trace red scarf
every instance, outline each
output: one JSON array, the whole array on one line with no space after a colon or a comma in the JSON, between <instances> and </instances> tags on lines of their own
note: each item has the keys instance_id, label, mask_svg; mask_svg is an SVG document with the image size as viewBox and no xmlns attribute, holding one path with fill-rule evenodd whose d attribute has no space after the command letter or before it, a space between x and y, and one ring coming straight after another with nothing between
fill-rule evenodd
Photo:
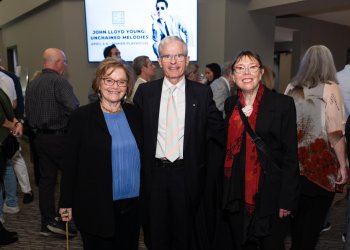
<instances>
[{"instance_id":1,"label":"red scarf","mask_svg":"<svg viewBox=\"0 0 350 250\"><path fill-rule=\"evenodd\" d=\"M248 212L252 213L255 209L255 204L254 197L258 190L259 183L259 179L261 172L261 166L259 161L256 147L248 133L246 133L246 142L245 165L245 202ZM236 154L240 153L244 129L244 125L241 119L239 114L237 105L235 105L234 109L231 116L229 120L228 133L228 138L225 162L224 167L224 174L226 177L230 177L232 172L232 168ZM252 129L255 131L256 125L256 121L260 103L264 90L263 85L260 85L256 96L253 105L253 110L251 114L248 118L248 121ZM238 97L240 102L243 108L245 105L244 98L242 92L238 90Z\"/></svg>"}]
</instances>

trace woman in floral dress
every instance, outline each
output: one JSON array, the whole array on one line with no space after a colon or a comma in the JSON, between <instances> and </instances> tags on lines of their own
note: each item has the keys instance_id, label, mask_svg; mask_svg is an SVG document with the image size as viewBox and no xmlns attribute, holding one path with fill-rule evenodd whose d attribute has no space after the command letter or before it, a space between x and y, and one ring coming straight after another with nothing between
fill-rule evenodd
<instances>
[{"instance_id":1,"label":"woman in floral dress","mask_svg":"<svg viewBox=\"0 0 350 250\"><path fill-rule=\"evenodd\" d=\"M306 52L301 62L296 76L287 87L285 93L294 98L297 112L298 140L298 152L301 181L301 191L298 208L292 223L292 250L314 249L317 243L318 237L338 187L346 182L347 178L346 143L344 137L344 130L345 120L343 100L338 85L336 77L336 71L332 55L329 49L322 45L317 45L309 48Z\"/></svg>"}]
</instances>

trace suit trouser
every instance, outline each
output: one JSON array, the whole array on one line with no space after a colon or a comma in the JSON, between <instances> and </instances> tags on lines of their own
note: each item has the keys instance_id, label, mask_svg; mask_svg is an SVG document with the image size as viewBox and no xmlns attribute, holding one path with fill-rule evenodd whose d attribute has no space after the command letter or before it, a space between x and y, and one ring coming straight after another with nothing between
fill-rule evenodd
<instances>
[{"instance_id":1,"label":"suit trouser","mask_svg":"<svg viewBox=\"0 0 350 250\"><path fill-rule=\"evenodd\" d=\"M186 196L184 175L185 171L184 166L175 168L169 167L161 167L159 166L152 169L152 184L150 204L150 224L151 246L151 250L184 250L189 249L190 238L192 233L191 226L188 200Z\"/></svg>"},{"instance_id":2,"label":"suit trouser","mask_svg":"<svg viewBox=\"0 0 350 250\"><path fill-rule=\"evenodd\" d=\"M292 250L306 250L315 249L319 236L319 234L324 224L324 222L335 195L329 196L323 195L311 196L303 194L300 194L298 205L298 209L295 216L292 221Z\"/></svg>"},{"instance_id":3,"label":"suit trouser","mask_svg":"<svg viewBox=\"0 0 350 250\"><path fill-rule=\"evenodd\" d=\"M267 236L258 238L253 241L247 241L243 246L242 243L243 231L243 226L244 212L238 212L240 213L233 214L228 216L230 225L232 241L233 241L233 250L255 250L259 249L264 250L285 250L284 244L284 240L287 234L290 224L290 217L286 217L282 219L278 217L277 214L271 218L271 234Z\"/></svg>"},{"instance_id":4,"label":"suit trouser","mask_svg":"<svg viewBox=\"0 0 350 250\"><path fill-rule=\"evenodd\" d=\"M105 238L98 236L94 235L81 231L81 234L84 245L84 250L112 250L116 249L121 250L138 250L138 244L140 231L139 214L139 201L138 197L134 198L131 198L114 201L114 214L115 234L113 237ZM111 219L113 218L111 215Z\"/></svg>"},{"instance_id":5,"label":"suit trouser","mask_svg":"<svg viewBox=\"0 0 350 250\"><path fill-rule=\"evenodd\" d=\"M34 142L37 150L39 161L40 176L39 187L39 204L41 215L41 222L44 227L52 220L53 220L57 213L55 206L55 187L57 180L57 176L58 170L62 170L64 151L66 144L67 138L65 134L37 134Z\"/></svg>"},{"instance_id":6,"label":"suit trouser","mask_svg":"<svg viewBox=\"0 0 350 250\"><path fill-rule=\"evenodd\" d=\"M346 239L344 247L344 250L350 250L350 193L349 195L350 189L348 189L347 192L348 192L347 203L347 208L346 221L346 225L345 229Z\"/></svg>"}]
</instances>

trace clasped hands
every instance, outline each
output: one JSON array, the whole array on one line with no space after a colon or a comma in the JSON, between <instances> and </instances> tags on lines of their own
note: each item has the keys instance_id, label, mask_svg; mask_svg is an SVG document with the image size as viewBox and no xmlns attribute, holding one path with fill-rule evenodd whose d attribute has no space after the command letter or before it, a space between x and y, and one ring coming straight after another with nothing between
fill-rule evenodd
<instances>
[{"instance_id":1,"label":"clasped hands","mask_svg":"<svg viewBox=\"0 0 350 250\"><path fill-rule=\"evenodd\" d=\"M13 124L15 125L10 129L10 132L13 136L18 137L22 136L23 132L23 124L21 122L17 121Z\"/></svg>"}]
</instances>

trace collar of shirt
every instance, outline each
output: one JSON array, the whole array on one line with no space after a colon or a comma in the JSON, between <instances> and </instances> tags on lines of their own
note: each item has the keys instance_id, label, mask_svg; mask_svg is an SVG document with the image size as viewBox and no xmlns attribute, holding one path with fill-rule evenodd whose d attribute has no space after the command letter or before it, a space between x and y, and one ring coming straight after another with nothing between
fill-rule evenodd
<instances>
[{"instance_id":1,"label":"collar of shirt","mask_svg":"<svg viewBox=\"0 0 350 250\"><path fill-rule=\"evenodd\" d=\"M230 84L226 77L222 76L221 77L225 82L228 88L229 91L231 88Z\"/></svg>"},{"instance_id":2,"label":"collar of shirt","mask_svg":"<svg viewBox=\"0 0 350 250\"><path fill-rule=\"evenodd\" d=\"M138 80L139 78L142 82L146 83L144 82L148 82L146 80L141 77L138 77Z\"/></svg>"},{"instance_id":3,"label":"collar of shirt","mask_svg":"<svg viewBox=\"0 0 350 250\"><path fill-rule=\"evenodd\" d=\"M42 69L43 74L44 73L46 73L50 72L55 73L59 75L60 75L59 72L56 71L56 70L48 68L46 68Z\"/></svg>"},{"instance_id":4,"label":"collar of shirt","mask_svg":"<svg viewBox=\"0 0 350 250\"><path fill-rule=\"evenodd\" d=\"M177 90L181 90L179 91L185 92L185 83L186 81L184 76L175 86L177 87ZM173 84L165 77L163 81L163 91L167 91L173 86L175 85Z\"/></svg>"}]
</instances>

